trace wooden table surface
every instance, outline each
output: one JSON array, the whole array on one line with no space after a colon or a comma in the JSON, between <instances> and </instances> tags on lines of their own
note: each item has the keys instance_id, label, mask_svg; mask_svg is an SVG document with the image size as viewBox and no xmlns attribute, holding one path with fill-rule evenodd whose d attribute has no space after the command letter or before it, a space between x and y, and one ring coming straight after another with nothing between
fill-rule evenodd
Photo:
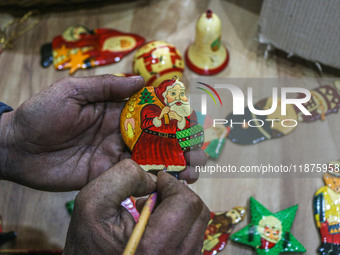
<instances>
[{"instance_id":1,"label":"wooden table surface","mask_svg":"<svg viewBox=\"0 0 340 255\"><path fill-rule=\"evenodd\" d=\"M208 7L218 14L223 24L222 39L229 49L231 57L229 66L216 77L284 77L311 78L317 85L320 75L312 67L298 63L293 63L284 58L273 55L264 60L264 47L259 45L256 39L261 0L216 0L210 1L182 0L145 1L120 2L95 8L78 9L61 12L62 8L51 9L39 17L39 25L14 42L14 49L6 50L0 57L0 101L16 107L31 96L57 80L68 75L68 71L57 71L52 68L44 69L40 66L40 47L43 43L51 41L55 35L61 34L66 27L75 24L82 24L90 28L105 27L138 33L148 39L165 40L177 46L183 54L188 44L194 40L196 20ZM197 192L212 211L225 211L235 206L244 206L249 204L249 197L253 196L273 212L278 211L299 203L299 207L292 231L293 235L308 249L307 254L315 254L320 241L318 233L313 220L312 203L313 194L322 184L321 173L319 178L226 178L202 178L195 184L190 187ZM75 197L76 192L62 193L42 192L11 183L0 181L0 213L3 217L4 230L15 230L18 234L17 242L1 247L30 248L63 248L66 233L70 218L65 209L64 204ZM338 159L340 148L340 139L337 131L340 124L339 115L333 114L324 121L318 121L312 124L302 124L291 134L281 139L273 140L250 146L239 146L228 141L221 158L216 162L220 164L246 164L250 162L280 162L287 163L292 160L310 163L324 163ZM119 63L84 71L77 71L75 76L83 76L131 71L133 54L130 54ZM220 254L254 254L251 248L229 242L227 248ZM2 12L0 16L0 25L10 19L11 15ZM185 78L200 77L186 68ZM236 229L245 226L250 220L249 215ZM227 108L226 114L232 110Z\"/></svg>"}]
</instances>

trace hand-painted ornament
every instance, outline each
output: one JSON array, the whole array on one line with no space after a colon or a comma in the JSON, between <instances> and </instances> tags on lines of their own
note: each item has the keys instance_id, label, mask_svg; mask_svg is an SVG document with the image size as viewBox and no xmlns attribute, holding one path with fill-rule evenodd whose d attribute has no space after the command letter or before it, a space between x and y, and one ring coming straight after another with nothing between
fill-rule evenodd
<instances>
[{"instance_id":1,"label":"hand-painted ornament","mask_svg":"<svg viewBox=\"0 0 340 255\"><path fill-rule=\"evenodd\" d=\"M230 131L230 127L222 125L216 125L214 128L213 123L213 118L209 115L202 115L200 112L196 111L199 124L203 126L204 130L204 143L202 147L202 148L205 152L209 158L216 159L218 158L222 151L223 150L226 139Z\"/></svg>"},{"instance_id":2,"label":"hand-painted ornament","mask_svg":"<svg viewBox=\"0 0 340 255\"><path fill-rule=\"evenodd\" d=\"M319 189L315 194L313 202L315 220L321 236L321 245L318 250L319 255L325 255L332 254L336 255L340 254L340 161L338 162L330 162L330 166L329 172L324 174L323 178L325 183L325 186Z\"/></svg>"},{"instance_id":3,"label":"hand-painted ornament","mask_svg":"<svg viewBox=\"0 0 340 255\"><path fill-rule=\"evenodd\" d=\"M140 48L139 48L134 57L133 66L133 72L143 77L147 86L157 86L163 81L171 78L177 75L181 80L184 69L184 62L180 53L176 47L164 41L152 41L145 44Z\"/></svg>"},{"instance_id":4,"label":"hand-painted ornament","mask_svg":"<svg viewBox=\"0 0 340 255\"><path fill-rule=\"evenodd\" d=\"M254 247L258 255L277 255L284 252L306 252L306 249L296 239L290 232L291 227L293 223L298 206L296 205L281 211L275 214L271 212L252 197L250 198L251 220L251 224L242 229L231 236L231 240Z\"/></svg>"},{"instance_id":5,"label":"hand-painted ornament","mask_svg":"<svg viewBox=\"0 0 340 255\"><path fill-rule=\"evenodd\" d=\"M140 215L136 207L136 201L134 197L131 197L126 199L120 204L132 215L133 219L134 217L135 222L138 222Z\"/></svg>"},{"instance_id":6,"label":"hand-painted ornament","mask_svg":"<svg viewBox=\"0 0 340 255\"><path fill-rule=\"evenodd\" d=\"M90 30L83 26L76 25L68 27L63 33L64 34L55 37L52 43L44 44L41 49L41 64L43 67L47 67L53 62L54 67L59 70L66 69L70 69L70 74L72 74L79 69L86 69L92 67L110 64L118 62L126 55L144 43L145 39L139 35L121 32L116 30L104 28L99 28L94 30Z\"/></svg>"},{"instance_id":7,"label":"hand-painted ornament","mask_svg":"<svg viewBox=\"0 0 340 255\"><path fill-rule=\"evenodd\" d=\"M244 115L236 115L230 114L227 118L228 122L228 126L235 122L232 126L228 137L232 142L242 144L255 144L262 141L266 140L280 137L288 134L293 131L296 127L297 123L297 113L292 105L287 105L286 111L286 115L281 115L281 101L278 97L278 104L276 110L272 114L266 115L256 115L251 112L247 106L245 109ZM271 97L266 99L262 100L256 104L255 108L259 110L267 110L271 108L273 101Z\"/></svg>"},{"instance_id":8,"label":"hand-painted ornament","mask_svg":"<svg viewBox=\"0 0 340 255\"><path fill-rule=\"evenodd\" d=\"M130 198L125 199L121 204L124 208L128 210L129 212L133 217L135 221L135 222L139 222L138 221L140 215L136 207L135 203L135 199L134 197L130 197ZM71 214L72 216L73 209L74 211L74 206L75 200L70 200L72 201L68 201L65 205L67 210L70 216Z\"/></svg>"},{"instance_id":9,"label":"hand-painted ornament","mask_svg":"<svg viewBox=\"0 0 340 255\"><path fill-rule=\"evenodd\" d=\"M318 88L311 91L311 98L308 102L302 105L312 114L310 115L305 115L295 106L296 110L298 114L298 120L305 122L311 122L319 119L324 120L326 115L332 113L336 113L340 107L340 84L335 83L335 86L331 85L324 85Z\"/></svg>"},{"instance_id":10,"label":"hand-painted ornament","mask_svg":"<svg viewBox=\"0 0 340 255\"><path fill-rule=\"evenodd\" d=\"M196 24L196 33L195 42L191 45L190 45L186 51L185 56L186 63L191 70L199 74L204 75L212 75L220 72L227 66L229 59L229 55L226 47L222 44L221 39L221 22L218 16L210 10L205 11L207 12L201 15Z\"/></svg>"},{"instance_id":11,"label":"hand-painted ornament","mask_svg":"<svg viewBox=\"0 0 340 255\"><path fill-rule=\"evenodd\" d=\"M121 131L124 142L132 152L132 159L140 165L145 170L165 170L171 172L178 172L184 170L187 164L184 155L184 151L199 148L202 146L204 138L203 128L198 124L196 114L190 107L186 93L186 89L183 83L179 81L177 76L177 79L167 80L163 81L158 87L149 86L142 89L128 100L121 114Z\"/></svg>"},{"instance_id":12,"label":"hand-painted ornament","mask_svg":"<svg viewBox=\"0 0 340 255\"><path fill-rule=\"evenodd\" d=\"M214 255L225 248L229 237L235 225L242 221L244 219L246 211L244 207L236 207L226 212L220 213L215 213L211 212L211 219L206 230L204 240L202 252L203 255Z\"/></svg>"}]
</instances>

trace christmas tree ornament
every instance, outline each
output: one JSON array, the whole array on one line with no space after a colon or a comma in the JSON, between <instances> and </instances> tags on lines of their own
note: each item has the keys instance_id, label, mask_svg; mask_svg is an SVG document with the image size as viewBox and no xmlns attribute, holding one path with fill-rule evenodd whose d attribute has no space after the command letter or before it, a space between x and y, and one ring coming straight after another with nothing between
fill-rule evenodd
<instances>
[{"instance_id":1,"label":"christmas tree ornament","mask_svg":"<svg viewBox=\"0 0 340 255\"><path fill-rule=\"evenodd\" d=\"M210 10L208 10L200 16L196 24L196 34L194 43L189 46L186 51L185 55L185 59L186 63L191 70L199 74L204 75L211 75L216 74L220 72L227 66L229 59L229 55L226 47L222 44L221 39L221 22L218 16Z\"/></svg>"},{"instance_id":2,"label":"christmas tree ornament","mask_svg":"<svg viewBox=\"0 0 340 255\"><path fill-rule=\"evenodd\" d=\"M316 225L320 232L321 238L321 245L318 250L319 255L340 254L340 161L337 162L330 162L330 167L328 172L324 174L323 179L325 183L325 186L319 189L315 194L313 202L314 213Z\"/></svg>"},{"instance_id":3,"label":"christmas tree ornament","mask_svg":"<svg viewBox=\"0 0 340 255\"><path fill-rule=\"evenodd\" d=\"M234 234L230 237L233 241L247 245L255 248L258 255L277 255L284 252L306 252L306 249L302 245L290 232L290 230L294 220L298 206L296 205L276 213L271 212L252 197L250 199L251 223L247 226Z\"/></svg>"},{"instance_id":4,"label":"christmas tree ornament","mask_svg":"<svg viewBox=\"0 0 340 255\"><path fill-rule=\"evenodd\" d=\"M147 86L158 86L163 80L172 79L173 76L178 76L181 80L184 69L184 62L180 53L176 47L164 41L152 41L145 44L140 48L139 48L134 57L133 64L133 72L138 75L141 75L144 79Z\"/></svg>"},{"instance_id":5,"label":"christmas tree ornament","mask_svg":"<svg viewBox=\"0 0 340 255\"><path fill-rule=\"evenodd\" d=\"M298 114L298 120L305 122L312 122L319 119L325 120L325 116L331 113L337 113L340 106L340 84L335 82L335 85L324 85L311 91L311 98L308 102L302 105L312 114L310 115L304 115L300 110L300 109L294 106Z\"/></svg>"},{"instance_id":6,"label":"christmas tree ornament","mask_svg":"<svg viewBox=\"0 0 340 255\"><path fill-rule=\"evenodd\" d=\"M78 69L86 69L92 67L105 65L119 62L123 57L143 44L145 40L144 38L138 35L129 33L124 33L117 30L102 28L91 30L83 26L75 25L67 28L62 35L56 36L51 43L44 44L41 48L41 64L43 67L47 67L52 63L57 70L68 69L71 75Z\"/></svg>"},{"instance_id":7,"label":"christmas tree ornament","mask_svg":"<svg viewBox=\"0 0 340 255\"><path fill-rule=\"evenodd\" d=\"M184 151L199 148L203 145L204 135L203 129L197 122L196 113L190 107L186 93L185 85L176 77L171 80L165 80L157 87L148 86L143 88L128 100L121 114L121 133L125 143L132 153L132 159L140 165L145 170L165 170L169 172L177 173L185 169L187 164L184 155Z\"/></svg>"},{"instance_id":8,"label":"christmas tree ornament","mask_svg":"<svg viewBox=\"0 0 340 255\"><path fill-rule=\"evenodd\" d=\"M247 210L243 207L236 207L228 211L220 213L215 213L211 212L211 218L208 224L205 234L202 252L203 255L214 255L225 248L229 237L235 225L242 221L244 218Z\"/></svg>"},{"instance_id":9,"label":"christmas tree ornament","mask_svg":"<svg viewBox=\"0 0 340 255\"><path fill-rule=\"evenodd\" d=\"M272 114L266 115L256 115L252 113L248 107L245 108L244 115L237 115L231 114L226 118L228 122L227 126L231 127L228 137L232 142L246 145L249 144L255 144L262 141L271 139L281 137L290 133L297 127L297 114L295 108L291 105L286 105L286 115L281 115L281 101L279 97L276 110ZM270 109L273 103L273 98L268 98L260 101L254 107L259 110L266 110ZM232 125L232 127L230 123L236 123Z\"/></svg>"}]
</instances>

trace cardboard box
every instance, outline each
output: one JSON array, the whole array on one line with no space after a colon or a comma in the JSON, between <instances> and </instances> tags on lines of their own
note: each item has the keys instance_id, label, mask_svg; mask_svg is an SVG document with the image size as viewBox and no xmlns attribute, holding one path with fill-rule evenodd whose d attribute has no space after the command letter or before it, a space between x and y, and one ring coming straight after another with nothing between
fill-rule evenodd
<instances>
[{"instance_id":1,"label":"cardboard box","mask_svg":"<svg viewBox=\"0 0 340 255\"><path fill-rule=\"evenodd\" d=\"M340 1L338 0L264 0L261 12L259 24L260 28L259 35L259 39L260 43L264 43L284 51L288 53L288 56L298 56L311 61L340 69Z\"/></svg>"}]
</instances>

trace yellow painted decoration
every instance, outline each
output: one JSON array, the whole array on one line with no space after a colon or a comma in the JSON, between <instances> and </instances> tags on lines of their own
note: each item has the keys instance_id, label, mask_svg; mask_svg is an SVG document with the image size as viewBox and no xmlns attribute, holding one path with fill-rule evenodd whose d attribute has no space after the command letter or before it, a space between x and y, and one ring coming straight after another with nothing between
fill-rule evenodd
<instances>
[{"instance_id":1,"label":"yellow painted decoration","mask_svg":"<svg viewBox=\"0 0 340 255\"><path fill-rule=\"evenodd\" d=\"M128 128L126 132L127 133L127 137L131 139L132 139L135 133L133 128L131 124L129 122L128 127Z\"/></svg>"},{"instance_id":2,"label":"yellow painted decoration","mask_svg":"<svg viewBox=\"0 0 340 255\"><path fill-rule=\"evenodd\" d=\"M54 57L58 58L62 56L68 56L68 54L70 50L69 48L68 48L64 45L63 44L61 48L55 49L56 53L56 57L55 55Z\"/></svg>"},{"instance_id":3,"label":"yellow painted decoration","mask_svg":"<svg viewBox=\"0 0 340 255\"><path fill-rule=\"evenodd\" d=\"M340 176L339 172L340 162L330 162L328 172L324 174L323 178L326 186L320 188L315 194L313 203L315 220L317 228L319 228L321 236L322 243L318 250L318 254L340 254Z\"/></svg>"},{"instance_id":4,"label":"yellow painted decoration","mask_svg":"<svg viewBox=\"0 0 340 255\"><path fill-rule=\"evenodd\" d=\"M225 68L227 64L229 59L227 50L221 42L221 22L218 16L210 10L208 10L201 15L196 24L196 33L195 42L189 46L186 52L186 62L189 68L193 71L199 74L206 75L210 75L215 74L221 71Z\"/></svg>"},{"instance_id":5,"label":"yellow painted decoration","mask_svg":"<svg viewBox=\"0 0 340 255\"><path fill-rule=\"evenodd\" d=\"M175 76L177 76L181 79L184 68L184 62L182 57L180 53L176 47L164 41L151 41L151 42L144 44L136 53L134 57L133 68L134 73L142 76L148 86L157 86L164 80L171 79Z\"/></svg>"},{"instance_id":6,"label":"yellow painted decoration","mask_svg":"<svg viewBox=\"0 0 340 255\"><path fill-rule=\"evenodd\" d=\"M75 54L70 53L70 62L68 62L65 66L65 68L70 68L70 69L69 73L72 74L78 69L82 68L82 66L87 58L89 58L89 55L87 54L83 54L82 51L78 50Z\"/></svg>"},{"instance_id":7,"label":"yellow painted decoration","mask_svg":"<svg viewBox=\"0 0 340 255\"><path fill-rule=\"evenodd\" d=\"M144 89L151 93L152 99L155 100L152 104L157 105L162 108L164 107L163 103L159 100L154 91L154 87L144 87L127 101L126 106L122 109L120 124L121 122L121 131L122 137L124 141L128 148L132 151L134 146L142 132L141 127L140 119L140 115L141 109L145 106L140 104L141 100L141 96Z\"/></svg>"}]
</instances>

